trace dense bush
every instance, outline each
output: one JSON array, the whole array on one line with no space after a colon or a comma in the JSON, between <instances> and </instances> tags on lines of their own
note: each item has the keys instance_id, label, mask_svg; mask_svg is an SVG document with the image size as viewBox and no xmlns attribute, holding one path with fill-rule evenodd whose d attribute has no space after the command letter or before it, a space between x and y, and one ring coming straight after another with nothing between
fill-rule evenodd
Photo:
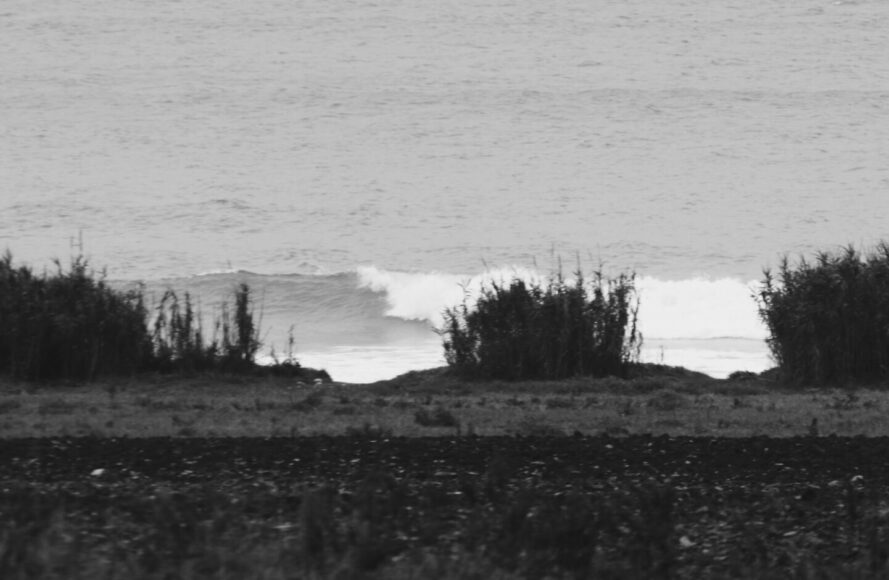
<instances>
[{"instance_id":1,"label":"dense bush","mask_svg":"<svg viewBox=\"0 0 889 580\"><path fill-rule=\"evenodd\" d=\"M146 312L140 294L116 292L107 286L102 278L96 279L87 269L86 261L79 258L74 260L69 271L64 272L58 262L56 275L37 276L27 267L13 268L11 255L8 251L0 261L0 371L21 379L88 378L107 372L134 372L144 365L151 353L151 341L145 329Z\"/></svg>"},{"instance_id":2,"label":"dense bush","mask_svg":"<svg viewBox=\"0 0 889 580\"><path fill-rule=\"evenodd\" d=\"M785 256L775 276L768 269L764 273L764 280L757 296L760 316L771 334L767 341L774 358L786 379L799 384L808 383L820 384L842 382L850 380L865 381L884 379L889 375L889 245L884 243L864 256L850 246L838 253L820 252L812 264L803 259L794 267Z\"/></svg>"},{"instance_id":3,"label":"dense bush","mask_svg":"<svg viewBox=\"0 0 889 580\"><path fill-rule=\"evenodd\" d=\"M83 380L110 374L131 374L142 371L195 371L208 370L243 371L255 367L254 357L260 345L248 287L244 283L236 290L234 312L224 304L211 341L207 342L202 334L200 313L194 312L188 293L182 303L173 291L167 291L151 315L146 307L142 289L125 292L108 287L104 279L88 269L87 260L75 258L67 272L56 261L56 273L36 275L27 266L13 267L11 254L7 252L0 260L0 373L24 380L67 379ZM149 331L149 318L154 321Z\"/></svg>"},{"instance_id":4,"label":"dense bush","mask_svg":"<svg viewBox=\"0 0 889 580\"><path fill-rule=\"evenodd\" d=\"M508 283L493 282L483 288L477 301L471 308L465 299L463 304L445 311L443 329L445 358L449 366L463 376L476 378L523 379L555 379L577 376L625 375L630 362L638 359L642 339L635 324L638 307L633 275L623 274L607 281L598 271L589 282L578 268L573 283L567 282L560 273L551 277L545 285L514 278Z\"/></svg>"}]
</instances>

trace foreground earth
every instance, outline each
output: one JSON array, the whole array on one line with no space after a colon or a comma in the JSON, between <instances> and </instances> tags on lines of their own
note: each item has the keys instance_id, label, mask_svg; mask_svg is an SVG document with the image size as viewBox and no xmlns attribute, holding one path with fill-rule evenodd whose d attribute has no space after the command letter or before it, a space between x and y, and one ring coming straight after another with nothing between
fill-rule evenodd
<instances>
[{"instance_id":1,"label":"foreground earth","mask_svg":"<svg viewBox=\"0 0 889 580\"><path fill-rule=\"evenodd\" d=\"M210 438L17 438L0 440L0 577L7 578L676 578L729 577L748 578L886 578L889 535L889 439L854 437L741 438L644 436L491 436L392 437L368 431L348 437Z\"/></svg>"}]
</instances>

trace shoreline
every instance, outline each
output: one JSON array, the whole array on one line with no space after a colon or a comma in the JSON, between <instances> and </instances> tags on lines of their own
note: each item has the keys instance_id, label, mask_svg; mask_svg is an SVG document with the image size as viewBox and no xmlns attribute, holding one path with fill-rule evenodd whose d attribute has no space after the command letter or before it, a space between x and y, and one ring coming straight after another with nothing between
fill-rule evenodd
<instances>
[{"instance_id":1,"label":"shoreline","mask_svg":"<svg viewBox=\"0 0 889 580\"><path fill-rule=\"evenodd\" d=\"M310 350L299 353L299 360L309 367L327 369L336 381L360 384L385 380L394 380L398 376L416 370L424 370L445 364L443 357L440 337L435 336L425 343L398 345L343 347L326 350ZM658 364L683 367L707 374L714 378L726 378L734 371L763 372L773 365L765 339L724 338L701 338L645 339L641 351L641 359L646 364ZM368 376L373 377L371 381L359 379Z\"/></svg>"}]
</instances>

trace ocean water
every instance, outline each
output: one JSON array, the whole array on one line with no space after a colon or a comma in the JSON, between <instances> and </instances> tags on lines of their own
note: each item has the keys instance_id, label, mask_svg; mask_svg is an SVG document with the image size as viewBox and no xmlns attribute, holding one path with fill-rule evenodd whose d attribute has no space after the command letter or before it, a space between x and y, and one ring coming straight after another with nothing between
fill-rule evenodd
<instances>
[{"instance_id":1,"label":"ocean water","mask_svg":"<svg viewBox=\"0 0 889 580\"><path fill-rule=\"evenodd\" d=\"M637 272L645 358L724 376L734 370L762 370L771 365L752 294L763 270L781 259L850 243L866 246L888 237L889 184L889 5L882 0L838 1L629 0L345 1L324 5L296 0L45 0L7 0L0 9L0 240L19 261L40 267L81 252L120 285L142 280L155 295L168 286L196 294L207 311L240 281L250 282L261 305L266 342L283 351L291 324L300 361L327 368L336 380L362 382L441 364L441 340L433 331L443 309L492 276L547 274L560 256L569 271L578 260L588 269Z\"/></svg>"}]
</instances>

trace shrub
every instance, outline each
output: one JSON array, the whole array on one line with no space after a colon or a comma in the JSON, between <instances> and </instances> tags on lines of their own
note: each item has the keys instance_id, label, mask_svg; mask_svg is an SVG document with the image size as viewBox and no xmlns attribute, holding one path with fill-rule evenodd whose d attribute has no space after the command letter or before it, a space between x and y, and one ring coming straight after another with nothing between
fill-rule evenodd
<instances>
[{"instance_id":1,"label":"shrub","mask_svg":"<svg viewBox=\"0 0 889 580\"><path fill-rule=\"evenodd\" d=\"M100 375L131 374L147 370L188 372L210 370L241 372L255 369L255 355L261 345L249 287L242 283L234 292L235 305L233 313L225 303L216 322L213 339L207 343L202 331L200 313L194 310L188 293L181 302L173 290L166 291L152 314L151 328L142 288L125 292L108 287L103 274L97 276L82 257L74 258L67 273L56 260L57 272L37 276L27 266L13 267L11 254L7 251L0 261L0 373L27 380L69 379L90 380ZM300 369L292 354L287 361L289 368Z\"/></svg>"},{"instance_id":2,"label":"shrub","mask_svg":"<svg viewBox=\"0 0 889 580\"><path fill-rule=\"evenodd\" d=\"M589 284L579 268L571 284L559 273L551 277L545 285L516 278L507 284L494 282L483 288L476 304L471 309L465 300L461 306L445 310L443 329L445 358L449 366L464 377L513 380L522 379L557 379L575 376L625 376L629 363L638 359L642 339L636 327L638 304L635 291L635 276L624 274L615 279L606 280L598 270Z\"/></svg>"},{"instance_id":3,"label":"shrub","mask_svg":"<svg viewBox=\"0 0 889 580\"><path fill-rule=\"evenodd\" d=\"M770 334L767 340L770 350L784 377L791 382L819 384L852 380L877 380L889 377L889 245L882 243L873 252L863 255L850 246L835 254L820 251L812 264L802 258L794 268L785 255L775 277L767 268L757 297L759 313Z\"/></svg>"},{"instance_id":4,"label":"shrub","mask_svg":"<svg viewBox=\"0 0 889 580\"><path fill-rule=\"evenodd\" d=\"M90 379L101 373L128 373L138 370L151 354L151 344L145 328L146 312L143 305L141 293L116 291L105 285L104 276L97 277L87 269L87 262L81 258L73 259L69 272L64 272L57 260L57 274L37 276L26 266L13 268L11 255L8 251L0 261L0 371L19 379L34 380L63 378L76 379Z\"/></svg>"}]
</instances>

